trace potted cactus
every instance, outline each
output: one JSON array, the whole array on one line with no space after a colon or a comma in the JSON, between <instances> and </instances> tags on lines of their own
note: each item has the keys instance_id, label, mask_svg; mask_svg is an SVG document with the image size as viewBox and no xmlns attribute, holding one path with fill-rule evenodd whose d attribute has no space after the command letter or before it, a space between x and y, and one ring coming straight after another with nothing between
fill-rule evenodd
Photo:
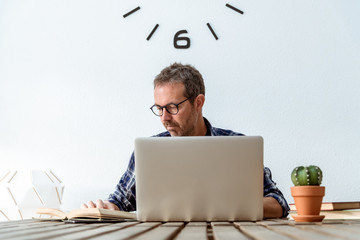
<instances>
[{"instance_id":1,"label":"potted cactus","mask_svg":"<svg viewBox=\"0 0 360 240\"><path fill-rule=\"evenodd\" d=\"M291 176L292 181L295 186L291 188L291 193L294 199L297 212L298 215L294 216L293 217L296 222L321 222L325 216L321 215L319 216L323 197L325 194L325 187L321 186L320 185L322 181L322 172L320 168L316 166L311 165L306 167L302 166L297 167L292 171Z\"/></svg>"}]
</instances>

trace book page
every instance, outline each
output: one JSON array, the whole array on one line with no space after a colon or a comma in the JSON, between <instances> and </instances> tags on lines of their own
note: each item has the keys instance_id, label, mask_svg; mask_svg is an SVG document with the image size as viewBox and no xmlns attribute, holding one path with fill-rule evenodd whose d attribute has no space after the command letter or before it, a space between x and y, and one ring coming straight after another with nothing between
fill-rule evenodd
<instances>
[{"instance_id":1,"label":"book page","mask_svg":"<svg viewBox=\"0 0 360 240\"><path fill-rule=\"evenodd\" d=\"M37 214L46 215L57 217L61 219L66 219L66 214L60 210L59 209L51 208L38 208L36 212Z\"/></svg>"}]
</instances>

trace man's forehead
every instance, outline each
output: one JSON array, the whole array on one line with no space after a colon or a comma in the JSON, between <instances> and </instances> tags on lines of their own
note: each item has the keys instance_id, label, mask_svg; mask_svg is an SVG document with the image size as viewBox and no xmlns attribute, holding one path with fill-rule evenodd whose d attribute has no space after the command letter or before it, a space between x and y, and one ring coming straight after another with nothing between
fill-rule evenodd
<instances>
[{"instance_id":1,"label":"man's forehead","mask_svg":"<svg viewBox=\"0 0 360 240\"><path fill-rule=\"evenodd\" d=\"M165 84L157 85L154 90L154 95L183 95L185 92L185 86L181 83L172 84L168 83L170 84Z\"/></svg>"},{"instance_id":2,"label":"man's forehead","mask_svg":"<svg viewBox=\"0 0 360 240\"><path fill-rule=\"evenodd\" d=\"M177 81L171 81L167 82L161 83L156 84L155 88L153 89L160 88L185 88L185 87L184 83Z\"/></svg>"},{"instance_id":3,"label":"man's forehead","mask_svg":"<svg viewBox=\"0 0 360 240\"><path fill-rule=\"evenodd\" d=\"M185 97L184 94L184 86L182 83L181 85L177 84L163 84L155 87L154 94L155 104L161 105L165 105L171 103L175 103Z\"/></svg>"}]
</instances>

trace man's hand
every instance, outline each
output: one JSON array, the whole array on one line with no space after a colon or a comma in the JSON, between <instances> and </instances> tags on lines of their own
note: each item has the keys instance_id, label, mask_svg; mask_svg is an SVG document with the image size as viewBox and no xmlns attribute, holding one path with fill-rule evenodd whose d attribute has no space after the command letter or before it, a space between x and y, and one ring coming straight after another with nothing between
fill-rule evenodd
<instances>
[{"instance_id":1,"label":"man's hand","mask_svg":"<svg viewBox=\"0 0 360 240\"><path fill-rule=\"evenodd\" d=\"M89 201L86 205L85 203L81 204L81 208L99 208L113 210L120 210L116 205L108 201L97 200L96 203Z\"/></svg>"}]
</instances>

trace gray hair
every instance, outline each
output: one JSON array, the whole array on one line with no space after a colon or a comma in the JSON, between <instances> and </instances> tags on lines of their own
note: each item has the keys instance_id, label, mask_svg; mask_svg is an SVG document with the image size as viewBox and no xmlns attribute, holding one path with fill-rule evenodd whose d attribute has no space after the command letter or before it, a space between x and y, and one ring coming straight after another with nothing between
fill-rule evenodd
<instances>
[{"instance_id":1,"label":"gray hair","mask_svg":"<svg viewBox=\"0 0 360 240\"><path fill-rule=\"evenodd\" d=\"M189 98L191 102L200 94L205 95L205 88L203 79L201 73L191 65L184 65L180 63L174 63L169 66L163 69L155 78L153 82L154 88L159 85L170 83L183 83L185 87L184 97Z\"/></svg>"}]
</instances>

